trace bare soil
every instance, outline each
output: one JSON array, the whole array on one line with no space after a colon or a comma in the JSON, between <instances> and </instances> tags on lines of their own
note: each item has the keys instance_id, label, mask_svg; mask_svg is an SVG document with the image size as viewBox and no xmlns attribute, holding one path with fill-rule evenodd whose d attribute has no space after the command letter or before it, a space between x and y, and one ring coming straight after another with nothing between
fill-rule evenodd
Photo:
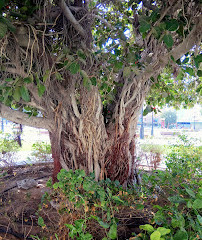
<instances>
[{"instance_id":1,"label":"bare soil","mask_svg":"<svg viewBox=\"0 0 202 240\"><path fill-rule=\"evenodd\" d=\"M17 239L33 239L28 236L39 234L41 230L37 223L38 219L37 213L38 207L41 202L41 198L46 191L50 191L46 186L47 180L51 177L53 168L53 163L43 163L43 164L19 166L1 169L0 174L0 235L0 239L10 240ZM24 179L33 179L37 181L37 185L29 189L21 189L17 187L17 182ZM55 212L57 211L53 209Z\"/></svg>"}]
</instances>

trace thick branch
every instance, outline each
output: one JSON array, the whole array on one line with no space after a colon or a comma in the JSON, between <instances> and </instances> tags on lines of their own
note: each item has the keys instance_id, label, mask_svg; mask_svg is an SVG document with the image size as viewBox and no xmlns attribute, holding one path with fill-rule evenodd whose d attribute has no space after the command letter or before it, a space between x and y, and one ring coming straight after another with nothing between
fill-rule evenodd
<instances>
[{"instance_id":1,"label":"thick branch","mask_svg":"<svg viewBox=\"0 0 202 240\"><path fill-rule=\"evenodd\" d=\"M50 120L44 118L38 117L32 117L34 116L29 117L27 114L16 110L12 110L12 109L0 103L0 115L1 117L13 122L19 123L25 125L32 127L47 129L51 129L52 123Z\"/></svg>"},{"instance_id":2,"label":"thick branch","mask_svg":"<svg viewBox=\"0 0 202 240\"><path fill-rule=\"evenodd\" d=\"M175 60L179 59L181 57L185 54L192 48L196 45L200 44L201 40L202 32L202 16L200 16L196 24L190 33L185 40L174 49L170 52L170 56L173 56Z\"/></svg>"},{"instance_id":3,"label":"thick branch","mask_svg":"<svg viewBox=\"0 0 202 240\"><path fill-rule=\"evenodd\" d=\"M151 64L146 68L142 74L139 74L137 78L135 79L138 81L142 81L144 84L150 77L158 75L161 70L171 61L171 56L176 60L180 58L188 52L195 46L199 44L200 44L201 40L202 30L202 16L200 16L196 24L192 30L189 34L184 40L184 41L167 54L164 56L159 57L159 58L155 63Z\"/></svg>"},{"instance_id":4,"label":"thick branch","mask_svg":"<svg viewBox=\"0 0 202 240\"><path fill-rule=\"evenodd\" d=\"M71 23L74 27L81 35L81 36L85 37L86 36L86 32L85 31L79 23L75 18L69 8L66 4L64 0L61 0L59 3L59 5L63 12L65 16Z\"/></svg>"}]
</instances>

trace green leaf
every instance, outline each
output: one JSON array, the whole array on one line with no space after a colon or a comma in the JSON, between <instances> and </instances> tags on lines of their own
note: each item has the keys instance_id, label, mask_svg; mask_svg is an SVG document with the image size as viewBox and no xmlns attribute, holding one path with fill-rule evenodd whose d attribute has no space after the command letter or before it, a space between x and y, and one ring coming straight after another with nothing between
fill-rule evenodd
<instances>
[{"instance_id":1,"label":"green leaf","mask_svg":"<svg viewBox=\"0 0 202 240\"><path fill-rule=\"evenodd\" d=\"M152 22L156 22L160 15L159 13L159 9L155 9L157 10L154 10L151 14L150 18Z\"/></svg>"},{"instance_id":2,"label":"green leaf","mask_svg":"<svg viewBox=\"0 0 202 240\"><path fill-rule=\"evenodd\" d=\"M160 27L156 26L152 29L152 32L155 38L159 39L161 35L163 30L160 28Z\"/></svg>"},{"instance_id":3,"label":"green leaf","mask_svg":"<svg viewBox=\"0 0 202 240\"><path fill-rule=\"evenodd\" d=\"M56 79L60 81L63 80L63 79L60 73L58 72L56 72L55 75Z\"/></svg>"},{"instance_id":4,"label":"green leaf","mask_svg":"<svg viewBox=\"0 0 202 240\"><path fill-rule=\"evenodd\" d=\"M46 87L44 85L40 84L38 86L38 94L40 98L44 93L46 89Z\"/></svg>"},{"instance_id":5,"label":"green leaf","mask_svg":"<svg viewBox=\"0 0 202 240\"><path fill-rule=\"evenodd\" d=\"M155 231L154 230L153 226L149 224L144 224L146 225L140 225L139 228L146 231L151 232Z\"/></svg>"},{"instance_id":6,"label":"green leaf","mask_svg":"<svg viewBox=\"0 0 202 240\"><path fill-rule=\"evenodd\" d=\"M163 40L167 47L170 48L172 47L174 42L172 37L169 33L168 35L164 35Z\"/></svg>"},{"instance_id":7,"label":"green leaf","mask_svg":"<svg viewBox=\"0 0 202 240\"><path fill-rule=\"evenodd\" d=\"M186 231L178 230L176 234L174 236L174 240L188 240L188 236Z\"/></svg>"},{"instance_id":8,"label":"green leaf","mask_svg":"<svg viewBox=\"0 0 202 240\"><path fill-rule=\"evenodd\" d=\"M13 78L6 78L5 81L9 82L13 81Z\"/></svg>"},{"instance_id":9,"label":"green leaf","mask_svg":"<svg viewBox=\"0 0 202 240\"><path fill-rule=\"evenodd\" d=\"M125 67L123 71L123 77L129 77L131 72L131 68L129 67Z\"/></svg>"},{"instance_id":10,"label":"green leaf","mask_svg":"<svg viewBox=\"0 0 202 240\"><path fill-rule=\"evenodd\" d=\"M145 33L151 28L151 24L149 23L145 20L141 20L139 30L141 33Z\"/></svg>"},{"instance_id":11,"label":"green leaf","mask_svg":"<svg viewBox=\"0 0 202 240\"><path fill-rule=\"evenodd\" d=\"M170 233L171 231L171 230L163 227L159 227L158 229L157 227L157 232L158 230L161 234L161 236L163 236Z\"/></svg>"},{"instance_id":12,"label":"green leaf","mask_svg":"<svg viewBox=\"0 0 202 240\"><path fill-rule=\"evenodd\" d=\"M16 87L18 88L15 88L13 95L14 100L17 102L21 101L20 100L21 95L20 88L20 87Z\"/></svg>"},{"instance_id":13,"label":"green leaf","mask_svg":"<svg viewBox=\"0 0 202 240\"><path fill-rule=\"evenodd\" d=\"M72 231L76 229L72 224L63 224Z\"/></svg>"},{"instance_id":14,"label":"green leaf","mask_svg":"<svg viewBox=\"0 0 202 240\"><path fill-rule=\"evenodd\" d=\"M24 101L29 102L30 101L30 97L28 89L27 90L26 86L22 86L20 89L21 96Z\"/></svg>"},{"instance_id":15,"label":"green leaf","mask_svg":"<svg viewBox=\"0 0 202 240\"><path fill-rule=\"evenodd\" d=\"M8 30L12 31L10 32L15 32L16 31L16 27L6 18L2 17L4 18L1 18L1 22L5 24L7 26Z\"/></svg>"},{"instance_id":16,"label":"green leaf","mask_svg":"<svg viewBox=\"0 0 202 240\"><path fill-rule=\"evenodd\" d=\"M43 82L46 82L47 80L50 75L50 69L49 71L48 69L43 77Z\"/></svg>"},{"instance_id":17,"label":"green leaf","mask_svg":"<svg viewBox=\"0 0 202 240\"><path fill-rule=\"evenodd\" d=\"M194 192L190 189L187 188L185 189L188 194L192 197L195 198L196 197Z\"/></svg>"},{"instance_id":18,"label":"green leaf","mask_svg":"<svg viewBox=\"0 0 202 240\"><path fill-rule=\"evenodd\" d=\"M155 231L150 235L150 239L153 240L160 240L161 234L157 229L156 231Z\"/></svg>"},{"instance_id":19,"label":"green leaf","mask_svg":"<svg viewBox=\"0 0 202 240\"><path fill-rule=\"evenodd\" d=\"M116 70L118 70L122 69L123 65L123 63L121 62L116 62L114 66Z\"/></svg>"},{"instance_id":20,"label":"green leaf","mask_svg":"<svg viewBox=\"0 0 202 240\"><path fill-rule=\"evenodd\" d=\"M193 68L189 67L186 67L185 72L187 72L189 75L194 76L195 76L195 74Z\"/></svg>"},{"instance_id":21,"label":"green leaf","mask_svg":"<svg viewBox=\"0 0 202 240\"><path fill-rule=\"evenodd\" d=\"M144 204L136 204L136 209L141 210L145 209L144 208Z\"/></svg>"},{"instance_id":22,"label":"green leaf","mask_svg":"<svg viewBox=\"0 0 202 240\"><path fill-rule=\"evenodd\" d=\"M198 55L197 55L194 59L196 67L199 68L200 64L202 61L202 54Z\"/></svg>"},{"instance_id":23,"label":"green leaf","mask_svg":"<svg viewBox=\"0 0 202 240\"><path fill-rule=\"evenodd\" d=\"M147 105L143 112L143 116L145 116L149 113L153 111L152 110L151 106Z\"/></svg>"},{"instance_id":24,"label":"green leaf","mask_svg":"<svg viewBox=\"0 0 202 240\"><path fill-rule=\"evenodd\" d=\"M31 84L32 80L30 77L27 77L23 79L24 82L29 84L30 82Z\"/></svg>"},{"instance_id":25,"label":"green leaf","mask_svg":"<svg viewBox=\"0 0 202 240\"><path fill-rule=\"evenodd\" d=\"M111 226L109 224L102 221L103 220L98 220L99 225L105 229L109 228Z\"/></svg>"},{"instance_id":26,"label":"green leaf","mask_svg":"<svg viewBox=\"0 0 202 240\"><path fill-rule=\"evenodd\" d=\"M192 204L189 200L187 203L187 207L190 208L192 208Z\"/></svg>"},{"instance_id":27,"label":"green leaf","mask_svg":"<svg viewBox=\"0 0 202 240\"><path fill-rule=\"evenodd\" d=\"M165 22L166 24L166 30L171 31L175 31L179 28L179 24L177 20L176 19L172 19L170 20Z\"/></svg>"},{"instance_id":28,"label":"green leaf","mask_svg":"<svg viewBox=\"0 0 202 240\"><path fill-rule=\"evenodd\" d=\"M193 208L196 209L201 209L202 207L202 199L196 199L193 203Z\"/></svg>"},{"instance_id":29,"label":"green leaf","mask_svg":"<svg viewBox=\"0 0 202 240\"><path fill-rule=\"evenodd\" d=\"M112 224L108 233L108 237L111 239L116 239L117 237L117 224Z\"/></svg>"},{"instance_id":30,"label":"green leaf","mask_svg":"<svg viewBox=\"0 0 202 240\"><path fill-rule=\"evenodd\" d=\"M197 215L197 218L200 224L201 226L202 224L202 217L199 215Z\"/></svg>"},{"instance_id":31,"label":"green leaf","mask_svg":"<svg viewBox=\"0 0 202 240\"><path fill-rule=\"evenodd\" d=\"M1 22L0 23L0 39L4 37L6 35L8 28L7 30L7 25Z\"/></svg>"},{"instance_id":32,"label":"green leaf","mask_svg":"<svg viewBox=\"0 0 202 240\"><path fill-rule=\"evenodd\" d=\"M118 202L123 203L125 202L122 200L117 196L112 196L112 199Z\"/></svg>"},{"instance_id":33,"label":"green leaf","mask_svg":"<svg viewBox=\"0 0 202 240\"><path fill-rule=\"evenodd\" d=\"M93 76L90 80L93 86L96 86L97 84L97 79L94 77Z\"/></svg>"},{"instance_id":34,"label":"green leaf","mask_svg":"<svg viewBox=\"0 0 202 240\"><path fill-rule=\"evenodd\" d=\"M169 197L168 196L168 200L173 203L184 203L185 201L183 198L178 195Z\"/></svg>"},{"instance_id":35,"label":"green leaf","mask_svg":"<svg viewBox=\"0 0 202 240\"><path fill-rule=\"evenodd\" d=\"M200 77L202 77L202 70L198 70L197 72L197 76Z\"/></svg>"},{"instance_id":36,"label":"green leaf","mask_svg":"<svg viewBox=\"0 0 202 240\"><path fill-rule=\"evenodd\" d=\"M73 62L69 67L69 69L71 73L71 74L75 74L79 72L80 68L80 66L77 62Z\"/></svg>"},{"instance_id":37,"label":"green leaf","mask_svg":"<svg viewBox=\"0 0 202 240\"><path fill-rule=\"evenodd\" d=\"M39 217L38 220L38 225L42 227L46 226L45 225L44 221L42 217Z\"/></svg>"},{"instance_id":38,"label":"green leaf","mask_svg":"<svg viewBox=\"0 0 202 240\"><path fill-rule=\"evenodd\" d=\"M87 73L83 70L81 70L80 73L83 78L83 84L89 91L90 89L91 82Z\"/></svg>"}]
</instances>

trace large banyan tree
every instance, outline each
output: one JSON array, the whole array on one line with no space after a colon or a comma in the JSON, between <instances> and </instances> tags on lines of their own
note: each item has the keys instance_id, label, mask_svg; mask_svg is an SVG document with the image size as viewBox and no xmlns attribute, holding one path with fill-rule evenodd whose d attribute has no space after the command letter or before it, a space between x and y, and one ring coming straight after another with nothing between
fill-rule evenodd
<instances>
[{"instance_id":1,"label":"large banyan tree","mask_svg":"<svg viewBox=\"0 0 202 240\"><path fill-rule=\"evenodd\" d=\"M0 5L0 115L9 120L26 125L49 130L56 175L61 166L66 169L84 169L87 173L94 172L96 180L107 178L116 179L125 184L134 179L135 171L135 134L139 113L146 98L148 103L146 112L154 110L153 106L163 103L172 103L176 105L182 101L186 106L198 100L196 92L200 93L201 59L200 50L202 27L201 6L199 0L142 0L132 0L128 1L114 0L66 0L1 0ZM152 88L151 95L147 97Z\"/></svg>"}]
</instances>

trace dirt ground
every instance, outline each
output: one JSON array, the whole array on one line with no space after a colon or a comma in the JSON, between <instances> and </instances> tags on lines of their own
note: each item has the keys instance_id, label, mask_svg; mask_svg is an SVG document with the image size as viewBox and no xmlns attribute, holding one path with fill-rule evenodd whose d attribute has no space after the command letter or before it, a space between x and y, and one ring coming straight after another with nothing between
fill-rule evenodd
<instances>
[{"instance_id":1,"label":"dirt ground","mask_svg":"<svg viewBox=\"0 0 202 240\"><path fill-rule=\"evenodd\" d=\"M44 236L44 233L42 229L38 224L38 210L41 203L41 199L45 192L50 193L50 189L46 187L47 180L51 177L53 168L53 163L42 163L44 164L28 165L11 167L0 169L0 240L33 240L32 235L37 236ZM148 212L144 213L140 211L130 209L127 215L124 209L122 214L120 211L118 217L122 223L118 229L119 239L124 240L130 238L132 231L137 233L140 225L148 223ZM40 211L40 216L42 216L47 227L44 231L49 232L52 237L55 230L59 228L60 219L61 215L59 215L56 209L50 203L42 207L45 211ZM97 236L92 239L103 239ZM47 238L51 240L56 239L51 237ZM70 239L65 237L61 240Z\"/></svg>"},{"instance_id":2,"label":"dirt ground","mask_svg":"<svg viewBox=\"0 0 202 240\"><path fill-rule=\"evenodd\" d=\"M44 193L50 191L46 186L46 181L51 177L53 166L52 162L43 164L33 165L31 166L29 165L5 168L0 170L0 239L10 240L19 239L33 239L28 236L34 235L40 233L41 229L38 225L38 218L37 213L38 207L41 202L41 199ZM22 180L24 180L27 179L31 181L32 185L27 187L22 185ZM54 213L54 210L57 215L56 210L52 209Z\"/></svg>"}]
</instances>

